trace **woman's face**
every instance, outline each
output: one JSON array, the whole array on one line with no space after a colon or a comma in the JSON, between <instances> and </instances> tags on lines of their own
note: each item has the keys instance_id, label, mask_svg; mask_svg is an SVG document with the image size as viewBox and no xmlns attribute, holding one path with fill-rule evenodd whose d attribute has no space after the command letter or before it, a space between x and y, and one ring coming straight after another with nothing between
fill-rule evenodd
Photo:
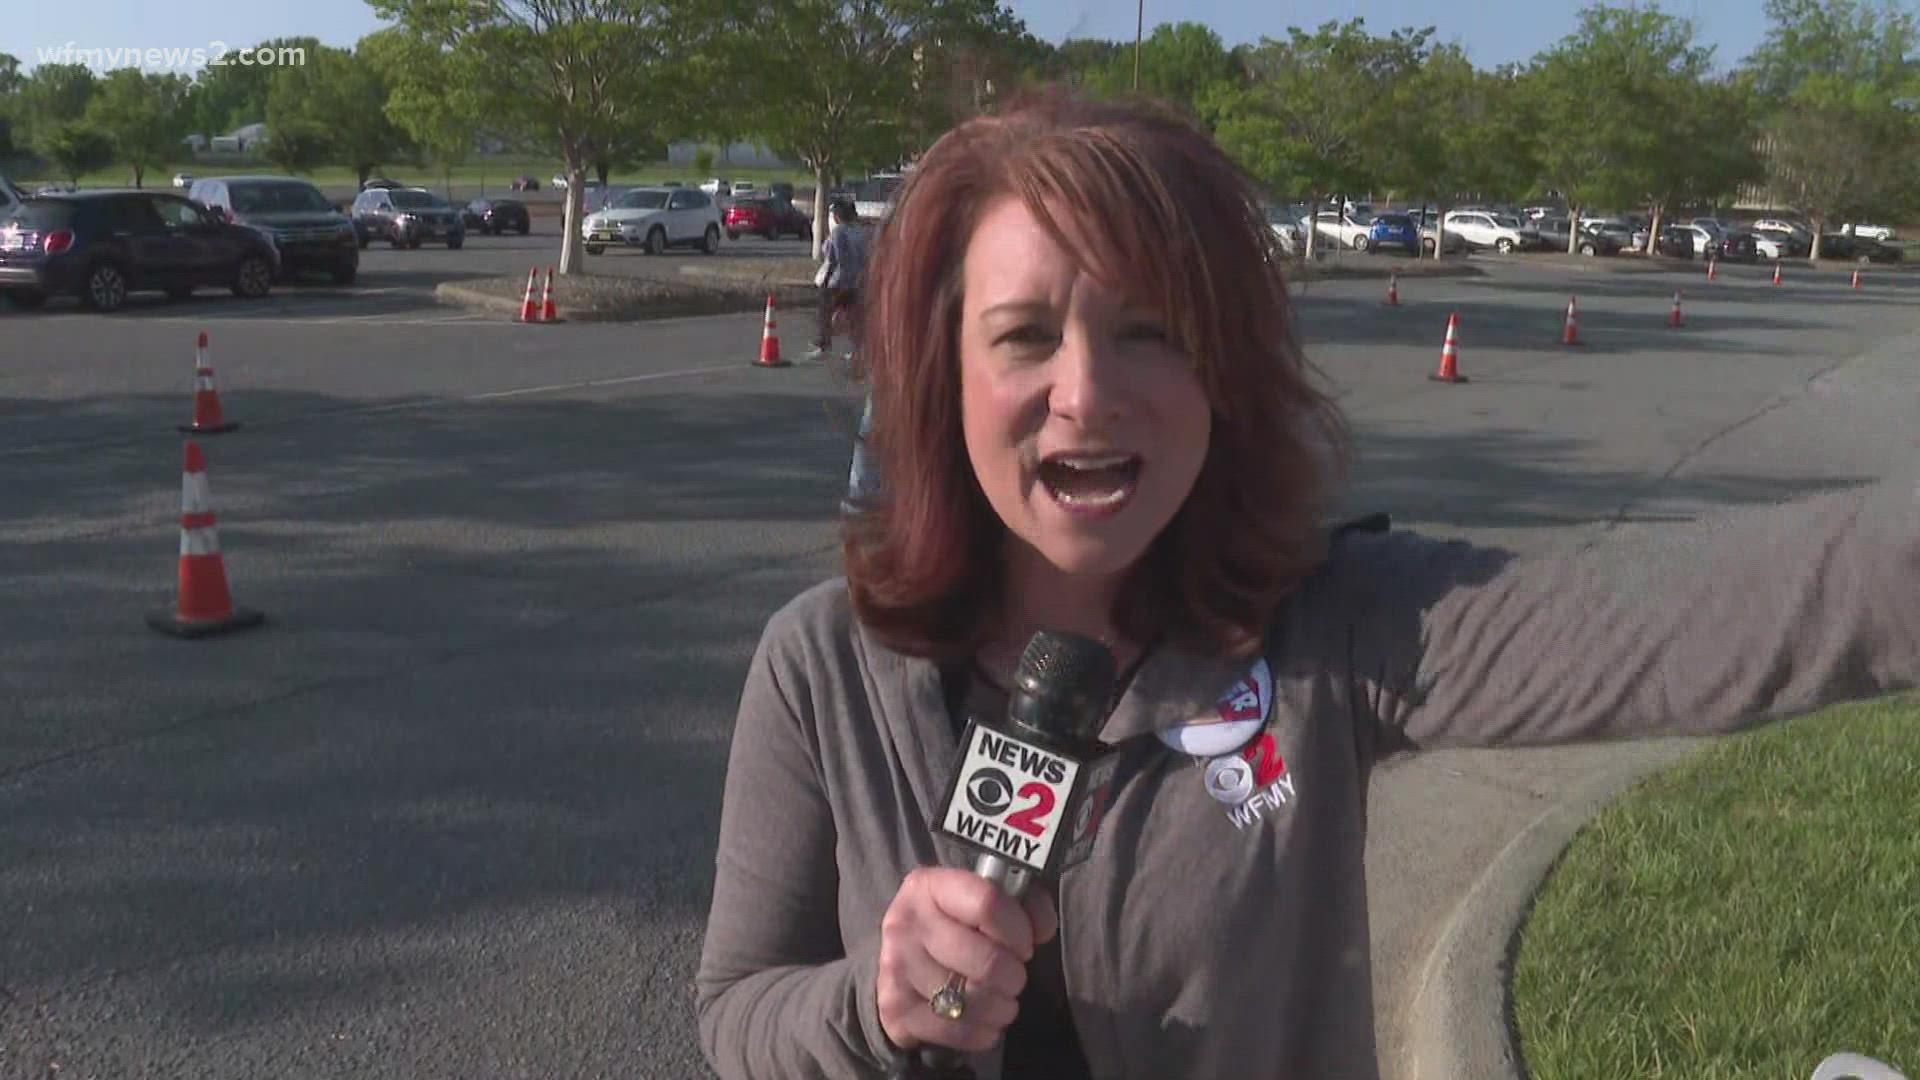
<instances>
[{"instance_id":1,"label":"woman's face","mask_svg":"<svg viewBox=\"0 0 1920 1080\"><path fill-rule=\"evenodd\" d=\"M1183 504L1203 464L1210 435L1211 411L1192 362L1169 341L1167 323L1158 311L1132 305L1077 266L1015 197L991 205L967 247L959 344L964 435L972 468L990 504L1018 542L1061 573L1114 576L1134 565Z\"/></svg>"}]
</instances>

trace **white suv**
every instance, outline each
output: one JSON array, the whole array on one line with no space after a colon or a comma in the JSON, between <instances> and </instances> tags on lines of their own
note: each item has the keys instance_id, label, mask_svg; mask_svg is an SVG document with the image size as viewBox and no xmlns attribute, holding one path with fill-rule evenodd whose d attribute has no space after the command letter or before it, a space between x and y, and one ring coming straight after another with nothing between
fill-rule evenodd
<instances>
[{"instance_id":1,"label":"white suv","mask_svg":"<svg viewBox=\"0 0 1920 1080\"><path fill-rule=\"evenodd\" d=\"M1530 235L1523 231L1518 219L1505 214L1475 210L1462 210L1446 213L1444 220L1445 232L1459 234L1472 249L1492 248L1504 254L1533 246L1538 236L1537 230Z\"/></svg>"},{"instance_id":2,"label":"white suv","mask_svg":"<svg viewBox=\"0 0 1920 1080\"><path fill-rule=\"evenodd\" d=\"M711 255L718 252L723 225L721 212L714 196L700 190L688 188L635 187L614 198L582 221L582 236L587 253L598 255L609 245L644 246L649 254L662 254L670 247L696 247Z\"/></svg>"}]
</instances>

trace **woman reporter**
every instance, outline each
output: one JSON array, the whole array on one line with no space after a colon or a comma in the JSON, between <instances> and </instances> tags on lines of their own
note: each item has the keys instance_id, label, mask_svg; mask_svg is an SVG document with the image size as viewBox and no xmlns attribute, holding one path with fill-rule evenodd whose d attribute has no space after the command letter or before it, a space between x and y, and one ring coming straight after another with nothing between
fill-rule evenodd
<instances>
[{"instance_id":1,"label":"woman reporter","mask_svg":"<svg viewBox=\"0 0 1920 1080\"><path fill-rule=\"evenodd\" d=\"M1146 105L1087 102L1055 91L957 127L920 159L872 253L863 340L885 496L848 522L843 576L809 589L770 619L745 681L727 779L713 903L696 989L707 1058L723 1077L883 1077L902 1053L928 1042L968 1050L983 1077L1376 1077L1364 871L1366 783L1378 758L1405 749L1728 731L1760 718L1911 684L1920 667L1920 516L1912 491L1887 488L1741 516L1738 532L1704 534L1648 563L1627 543L1525 563L1476 545L1322 526L1347 461L1346 424L1302 357L1274 243L1252 187L1210 141L1178 118ZM1125 674L1103 736L1122 765L1092 856L1047 890L1015 903L966 871L967 852L932 829L967 714L999 716L1020 650L1037 629L1078 632L1106 642ZM935 1011L955 975L966 991L958 1017Z\"/></svg>"}]
</instances>

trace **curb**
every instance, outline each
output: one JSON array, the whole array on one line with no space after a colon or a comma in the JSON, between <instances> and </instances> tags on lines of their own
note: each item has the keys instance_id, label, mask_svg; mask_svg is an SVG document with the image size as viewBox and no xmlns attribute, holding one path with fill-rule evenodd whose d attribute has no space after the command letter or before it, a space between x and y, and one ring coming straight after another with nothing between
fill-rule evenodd
<instances>
[{"instance_id":1,"label":"curb","mask_svg":"<svg viewBox=\"0 0 1920 1080\"><path fill-rule=\"evenodd\" d=\"M1395 274L1405 278L1485 277L1489 272L1485 267L1458 262L1450 262L1434 268L1428 260L1418 263L1409 262L1405 264L1382 263L1378 265L1349 267L1341 265L1311 264L1302 263L1283 267L1283 276L1290 282L1308 282L1315 281L1385 279Z\"/></svg>"},{"instance_id":2,"label":"curb","mask_svg":"<svg viewBox=\"0 0 1920 1080\"><path fill-rule=\"evenodd\" d=\"M1428 955L1406 1015L1408 1080L1526 1080L1527 1074L1512 1033L1510 986L1513 947L1539 888L1573 837L1595 814L1643 780L1700 751L1713 740L1672 738L1620 745L1627 758L1596 773L1530 823L1501 850L1450 915Z\"/></svg>"},{"instance_id":3,"label":"curb","mask_svg":"<svg viewBox=\"0 0 1920 1080\"><path fill-rule=\"evenodd\" d=\"M692 316L722 315L761 310L765 300L716 292L711 303L653 304L636 304L620 308L567 308L560 313L565 322L636 322ZM439 303L503 315L517 325L521 303L456 284L443 282L434 287L434 299Z\"/></svg>"}]
</instances>

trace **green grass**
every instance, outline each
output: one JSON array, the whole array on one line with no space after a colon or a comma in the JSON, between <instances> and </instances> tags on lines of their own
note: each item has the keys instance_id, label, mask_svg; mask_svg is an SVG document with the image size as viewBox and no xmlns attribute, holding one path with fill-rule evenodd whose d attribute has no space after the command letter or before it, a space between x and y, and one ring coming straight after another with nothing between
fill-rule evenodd
<instances>
[{"instance_id":1,"label":"green grass","mask_svg":"<svg viewBox=\"0 0 1920 1080\"><path fill-rule=\"evenodd\" d=\"M812 178L803 170L727 166L716 161L710 173L697 175L693 166L659 162L611 174L611 184L641 184L675 179L694 184L712 175L764 183L784 181L811 186ZM468 162L452 170L453 183L463 188L484 185L505 190L513 178L526 173L538 178L543 192L563 167L558 161L534 158L493 158L483 162ZM174 174L182 171L204 176L237 173L276 173L281 170L265 162L187 161L148 171L146 184L166 188ZM436 188L445 180L439 169L401 163L386 166L373 173ZM342 167L324 167L302 175L323 187L352 187L357 181L357 173ZM79 183L84 187L131 185L131 170L119 166L82 175ZM14 178L23 185L64 181L65 177L24 175Z\"/></svg>"},{"instance_id":2,"label":"green grass","mask_svg":"<svg viewBox=\"0 0 1920 1080\"><path fill-rule=\"evenodd\" d=\"M1597 817L1574 841L1545 885L1521 934L1513 979L1515 1019L1529 1073L1536 1080L1600 1078L1806 1080L1821 1059L1843 1049L1880 1058L1920 1076L1920 698L1906 696L1836 707L1743 734L1646 783Z\"/></svg>"}]
</instances>

